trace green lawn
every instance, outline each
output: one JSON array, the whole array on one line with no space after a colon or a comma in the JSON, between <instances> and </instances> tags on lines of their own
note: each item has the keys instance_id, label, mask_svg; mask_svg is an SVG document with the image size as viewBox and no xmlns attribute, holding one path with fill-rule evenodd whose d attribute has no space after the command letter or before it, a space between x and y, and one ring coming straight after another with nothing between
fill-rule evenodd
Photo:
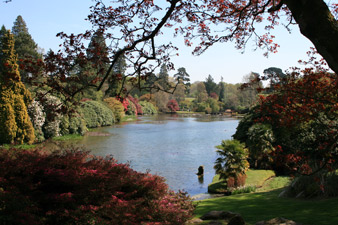
<instances>
[{"instance_id":1,"label":"green lawn","mask_svg":"<svg viewBox=\"0 0 338 225\"><path fill-rule=\"evenodd\" d=\"M197 207L195 211L195 217L199 217L208 212L214 210L219 210L230 211L240 213L248 224L254 224L259 221L264 220L268 220L277 217L282 217L293 220L297 222L312 225L331 225L338 224L338 198L319 200L299 200L287 198L279 198L278 196L282 189L278 189L268 192L260 192L236 195L198 201Z\"/></svg>"},{"instance_id":2,"label":"green lawn","mask_svg":"<svg viewBox=\"0 0 338 225\"><path fill-rule=\"evenodd\" d=\"M83 139L83 136L79 134L69 134L67 135L55 137L52 138L53 140L58 141L66 141L75 140L79 140Z\"/></svg>"},{"instance_id":3,"label":"green lawn","mask_svg":"<svg viewBox=\"0 0 338 225\"><path fill-rule=\"evenodd\" d=\"M251 185L259 187L255 193L250 193L234 195L197 201L197 207L195 211L195 217L198 218L210 211L217 210L230 211L238 213L242 215L246 222L250 225L262 220L269 220L276 217L282 217L293 220L297 222L309 225L331 225L338 224L338 198L305 200L289 198L280 198L278 196L286 185L288 185L290 181L290 177L275 177L273 171L261 170L249 170L247 173L246 185ZM219 185L223 183L215 175L212 185Z\"/></svg>"}]
</instances>

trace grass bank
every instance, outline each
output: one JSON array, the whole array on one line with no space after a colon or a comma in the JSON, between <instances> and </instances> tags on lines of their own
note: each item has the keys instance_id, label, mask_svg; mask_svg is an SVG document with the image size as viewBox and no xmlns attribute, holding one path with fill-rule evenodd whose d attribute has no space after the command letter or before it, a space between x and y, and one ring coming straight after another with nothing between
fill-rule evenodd
<instances>
[{"instance_id":1,"label":"grass bank","mask_svg":"<svg viewBox=\"0 0 338 225\"><path fill-rule=\"evenodd\" d=\"M265 182L266 181L270 178L274 177L275 173L271 170L248 170L247 173L246 186L255 186L258 188L262 187ZM227 189L226 185L223 180L219 179L219 175L215 175L211 184L209 184L208 188L208 192L211 193L223 193L227 191L226 189Z\"/></svg>"},{"instance_id":2,"label":"grass bank","mask_svg":"<svg viewBox=\"0 0 338 225\"><path fill-rule=\"evenodd\" d=\"M338 198L324 199L305 199L283 198L277 196L283 191L283 187L289 184L291 178L285 177L274 177L273 171L259 170L250 170L247 174L248 176L246 185L257 186L256 192L227 196L211 199L197 201L197 207L195 211L195 217L198 218L210 211L216 210L219 211L229 211L238 213L242 215L247 224L251 225L263 220L269 220L276 217L281 217L293 220L297 222L309 225L329 225L338 224ZM215 176L213 184L219 184L222 182Z\"/></svg>"},{"instance_id":3,"label":"grass bank","mask_svg":"<svg viewBox=\"0 0 338 225\"><path fill-rule=\"evenodd\" d=\"M197 207L195 211L195 217L198 218L210 211L217 210L232 211L241 214L246 222L250 225L262 220L268 220L277 217L282 217L293 220L300 223L311 225L329 225L338 224L338 198L315 200L303 200L287 198L283 198L277 197L283 189L277 189L271 191L242 194L198 201Z\"/></svg>"}]
</instances>

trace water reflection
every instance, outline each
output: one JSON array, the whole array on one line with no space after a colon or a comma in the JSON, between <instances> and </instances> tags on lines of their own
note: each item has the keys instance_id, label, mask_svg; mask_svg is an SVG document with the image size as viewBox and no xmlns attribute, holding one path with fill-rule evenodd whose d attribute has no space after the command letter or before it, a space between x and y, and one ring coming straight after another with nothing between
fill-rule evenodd
<instances>
[{"instance_id":1,"label":"water reflection","mask_svg":"<svg viewBox=\"0 0 338 225\"><path fill-rule=\"evenodd\" d=\"M200 184L204 184L204 175L198 175L198 181Z\"/></svg>"},{"instance_id":2,"label":"water reflection","mask_svg":"<svg viewBox=\"0 0 338 225\"><path fill-rule=\"evenodd\" d=\"M211 117L203 118L163 116L153 117L141 117L138 121L110 127L102 128L96 131L103 132L109 132L112 136L102 137L87 136L79 143L91 150L93 154L100 155L106 155L111 154L121 163L129 162L132 168L138 171L145 172L149 169L151 173L163 176L170 187L176 191L180 189L186 191L192 195L207 192L207 185L211 182L214 175L213 165L216 158L215 146L220 144L222 140L231 138L238 124L238 120L229 118ZM204 165L204 176L196 178L196 170L200 165Z\"/></svg>"}]
</instances>

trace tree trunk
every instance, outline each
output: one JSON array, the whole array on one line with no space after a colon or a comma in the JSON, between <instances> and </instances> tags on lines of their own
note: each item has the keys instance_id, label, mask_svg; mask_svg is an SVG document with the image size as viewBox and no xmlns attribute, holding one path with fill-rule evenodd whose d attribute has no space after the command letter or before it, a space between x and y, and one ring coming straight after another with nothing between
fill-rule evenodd
<instances>
[{"instance_id":1,"label":"tree trunk","mask_svg":"<svg viewBox=\"0 0 338 225\"><path fill-rule=\"evenodd\" d=\"M313 43L317 50L327 62L331 69L338 75L338 23L333 16L324 0L284 0L284 2L288 7L292 13L295 20L298 23L301 33L309 39Z\"/></svg>"}]
</instances>

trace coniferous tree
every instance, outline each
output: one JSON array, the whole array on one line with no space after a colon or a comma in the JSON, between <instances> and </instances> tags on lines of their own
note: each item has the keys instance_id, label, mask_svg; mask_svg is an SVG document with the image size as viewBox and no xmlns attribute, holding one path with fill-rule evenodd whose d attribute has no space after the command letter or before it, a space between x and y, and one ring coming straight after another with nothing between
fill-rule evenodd
<instances>
[{"instance_id":1,"label":"coniferous tree","mask_svg":"<svg viewBox=\"0 0 338 225\"><path fill-rule=\"evenodd\" d=\"M7 143L17 143L22 144L23 142L32 143L35 139L33 127L27 112L27 106L31 103L32 99L29 91L25 87L21 80L17 62L17 56L14 49L14 37L9 30L2 36L1 42L2 44L0 63L0 140L0 144Z\"/></svg>"},{"instance_id":2,"label":"coniferous tree","mask_svg":"<svg viewBox=\"0 0 338 225\"><path fill-rule=\"evenodd\" d=\"M223 101L225 98L225 89L223 79L223 77L221 77L221 82L219 84L219 101L222 102L223 102Z\"/></svg>"},{"instance_id":3,"label":"coniferous tree","mask_svg":"<svg viewBox=\"0 0 338 225\"><path fill-rule=\"evenodd\" d=\"M2 25L0 32L0 56L1 58L2 50L1 52L2 46L2 38L5 34L7 31L4 25Z\"/></svg>"},{"instance_id":4,"label":"coniferous tree","mask_svg":"<svg viewBox=\"0 0 338 225\"><path fill-rule=\"evenodd\" d=\"M160 68L160 70L158 82L162 89L167 90L169 87L169 76L168 72L167 67L164 63Z\"/></svg>"},{"instance_id":5,"label":"coniferous tree","mask_svg":"<svg viewBox=\"0 0 338 225\"><path fill-rule=\"evenodd\" d=\"M178 74L177 72L174 76L175 79L178 83L182 83L185 87L185 91L188 95L189 91L189 87L191 86L190 81L190 75L189 75L184 67L182 67L178 69Z\"/></svg>"},{"instance_id":6,"label":"coniferous tree","mask_svg":"<svg viewBox=\"0 0 338 225\"><path fill-rule=\"evenodd\" d=\"M108 81L108 90L106 91L106 95L108 95L114 97L120 94L120 93L122 86L122 80L124 79L125 73L127 66L126 60L124 55L123 55L119 57L114 67L113 68L113 74L114 74Z\"/></svg>"},{"instance_id":7,"label":"coniferous tree","mask_svg":"<svg viewBox=\"0 0 338 225\"><path fill-rule=\"evenodd\" d=\"M86 51L88 59L93 63L95 64L99 64L98 66L100 67L104 67L106 70L106 67L108 67L109 60L108 57L108 48L107 46L103 35L102 32L98 31L93 34L93 35Z\"/></svg>"},{"instance_id":8,"label":"coniferous tree","mask_svg":"<svg viewBox=\"0 0 338 225\"><path fill-rule=\"evenodd\" d=\"M213 92L217 93L217 85L214 81L213 77L209 74L208 78L207 76L205 83L204 81L205 88L209 96L211 96L209 95Z\"/></svg>"},{"instance_id":9,"label":"coniferous tree","mask_svg":"<svg viewBox=\"0 0 338 225\"><path fill-rule=\"evenodd\" d=\"M34 40L32 38L28 31L27 25L26 24L22 17L22 16L19 15L16 19L12 28L12 32L14 36L15 42L15 50L18 55L18 62L20 66L21 61L25 59L29 59L33 61L35 61L39 59L42 59L42 55L38 52L38 47ZM23 69L19 69L21 77L24 83L29 73Z\"/></svg>"}]
</instances>

